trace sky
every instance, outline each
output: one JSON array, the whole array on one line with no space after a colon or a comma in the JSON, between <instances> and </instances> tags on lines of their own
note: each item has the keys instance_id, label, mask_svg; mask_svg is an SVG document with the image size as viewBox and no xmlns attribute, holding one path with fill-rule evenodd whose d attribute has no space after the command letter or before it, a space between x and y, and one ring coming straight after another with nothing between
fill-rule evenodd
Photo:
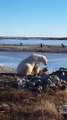
<instances>
[{"instance_id":1,"label":"sky","mask_svg":"<svg viewBox=\"0 0 67 120\"><path fill-rule=\"evenodd\" d=\"M0 0L0 36L36 36L53 37L66 37L67 35L67 0Z\"/></svg>"}]
</instances>

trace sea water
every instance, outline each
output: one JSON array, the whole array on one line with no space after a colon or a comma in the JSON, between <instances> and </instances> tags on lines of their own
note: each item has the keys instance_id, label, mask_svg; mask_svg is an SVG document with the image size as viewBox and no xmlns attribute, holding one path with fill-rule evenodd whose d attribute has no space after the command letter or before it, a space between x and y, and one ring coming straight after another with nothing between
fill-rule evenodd
<instances>
[{"instance_id":1,"label":"sea water","mask_svg":"<svg viewBox=\"0 0 67 120\"><path fill-rule=\"evenodd\" d=\"M17 68L18 64L23 60L33 54L33 52L0 52L0 64L3 64L12 68ZM66 67L67 69L67 54L65 53L51 53L37 52L38 54L45 55L47 57L48 61L48 69L53 71L59 69L59 67ZM40 64L40 67L42 68L45 66L42 64Z\"/></svg>"},{"instance_id":2,"label":"sea water","mask_svg":"<svg viewBox=\"0 0 67 120\"><path fill-rule=\"evenodd\" d=\"M11 39L2 39L4 40L0 40L0 44L22 44L20 43L25 44L42 44L40 43L47 45L63 45L61 44L67 45L67 40L44 40L36 39L38 40L35 39L31 40L33 39L29 40L21 40L17 39L19 40L13 39L15 40Z\"/></svg>"}]
</instances>

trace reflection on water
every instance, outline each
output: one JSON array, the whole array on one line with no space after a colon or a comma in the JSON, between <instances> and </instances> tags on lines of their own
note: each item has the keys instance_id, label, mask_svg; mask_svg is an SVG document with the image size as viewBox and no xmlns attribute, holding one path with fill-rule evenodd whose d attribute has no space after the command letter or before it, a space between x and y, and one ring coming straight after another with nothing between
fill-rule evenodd
<instances>
[{"instance_id":1,"label":"reflection on water","mask_svg":"<svg viewBox=\"0 0 67 120\"><path fill-rule=\"evenodd\" d=\"M32 54L34 52L0 52L0 64L4 64L10 67L14 68L18 67L17 66L20 62L22 60L26 58ZM48 61L48 68L51 70L55 70L59 68L60 67L67 67L67 54L63 53L65 54L60 53L62 54L58 53L59 54L55 53L43 53L39 52L39 54L45 55L47 57ZM41 68L45 66L43 64L42 63L40 66Z\"/></svg>"},{"instance_id":2,"label":"reflection on water","mask_svg":"<svg viewBox=\"0 0 67 120\"><path fill-rule=\"evenodd\" d=\"M26 44L39 44L43 43L41 44L54 45L61 45L62 44L67 45L67 40L34 40L36 39L32 40L19 40L7 39L8 40L4 39L6 40L0 40L0 44L21 44L19 43Z\"/></svg>"}]
</instances>

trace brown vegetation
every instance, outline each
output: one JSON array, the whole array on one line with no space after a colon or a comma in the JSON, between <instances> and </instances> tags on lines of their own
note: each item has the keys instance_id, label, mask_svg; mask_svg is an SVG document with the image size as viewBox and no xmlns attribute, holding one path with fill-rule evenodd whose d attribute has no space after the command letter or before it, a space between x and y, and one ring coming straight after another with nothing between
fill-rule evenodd
<instances>
[{"instance_id":1,"label":"brown vegetation","mask_svg":"<svg viewBox=\"0 0 67 120\"><path fill-rule=\"evenodd\" d=\"M56 91L50 90L46 90L40 93L29 91L31 90L22 89L8 88L7 86L2 88L0 88L0 120L19 120L17 119L22 120L63 120L63 118L60 113L59 111L59 107L63 105L66 102L67 98L67 93L63 91Z\"/></svg>"},{"instance_id":2,"label":"brown vegetation","mask_svg":"<svg viewBox=\"0 0 67 120\"><path fill-rule=\"evenodd\" d=\"M65 91L60 90L56 90L48 89L50 88L44 90L39 93L40 92L35 92L28 89L16 88L14 88L9 85L11 81L16 80L17 78L16 74L11 75L7 74L8 75L3 74L2 76L0 73L0 80L4 82L4 86L0 85L0 120L64 120L64 119L59 110L60 106L61 106L65 103L67 102L67 92ZM19 77L22 78L22 76Z\"/></svg>"},{"instance_id":3,"label":"brown vegetation","mask_svg":"<svg viewBox=\"0 0 67 120\"><path fill-rule=\"evenodd\" d=\"M30 51L37 52L50 52L55 53L53 52L57 53L55 52L60 53L67 53L67 46L63 45L64 44L58 45L52 45L54 46L50 45L41 44L35 45L24 45L20 43L21 44L14 44L16 45L12 44L11 45L9 44L4 44L0 45L0 51L16 51L17 52L18 51L22 51L29 52L27 51L32 52Z\"/></svg>"}]
</instances>

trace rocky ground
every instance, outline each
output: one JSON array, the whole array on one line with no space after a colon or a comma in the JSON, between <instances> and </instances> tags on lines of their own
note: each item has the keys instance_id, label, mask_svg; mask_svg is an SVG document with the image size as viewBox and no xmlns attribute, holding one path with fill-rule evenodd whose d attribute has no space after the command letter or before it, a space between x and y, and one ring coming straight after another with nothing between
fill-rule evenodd
<instances>
[{"instance_id":1,"label":"rocky ground","mask_svg":"<svg viewBox=\"0 0 67 120\"><path fill-rule=\"evenodd\" d=\"M15 73L17 71L15 69L11 68L7 67L9 66L5 66L1 64L0 65L0 73Z\"/></svg>"},{"instance_id":2,"label":"rocky ground","mask_svg":"<svg viewBox=\"0 0 67 120\"><path fill-rule=\"evenodd\" d=\"M8 44L0 44L0 51L17 51L15 52L20 51L28 51L32 52L30 51L42 52L46 52L59 53L67 53L67 46L63 45L64 44L58 45L52 45L54 46L48 45L43 44L45 45L41 44L37 45L25 45L21 43L17 45L15 44L16 45L12 44L14 45L10 44L12 45Z\"/></svg>"},{"instance_id":3,"label":"rocky ground","mask_svg":"<svg viewBox=\"0 0 67 120\"><path fill-rule=\"evenodd\" d=\"M13 68L13 70L9 68L3 67L1 65L0 70L0 120L66 120L67 117L65 115L63 116L60 111L60 107L61 107L65 104L67 104L67 68L60 68L60 69L56 71L51 73L47 72L44 71L44 69L37 75L33 75L25 76L17 75L15 70Z\"/></svg>"}]
</instances>

